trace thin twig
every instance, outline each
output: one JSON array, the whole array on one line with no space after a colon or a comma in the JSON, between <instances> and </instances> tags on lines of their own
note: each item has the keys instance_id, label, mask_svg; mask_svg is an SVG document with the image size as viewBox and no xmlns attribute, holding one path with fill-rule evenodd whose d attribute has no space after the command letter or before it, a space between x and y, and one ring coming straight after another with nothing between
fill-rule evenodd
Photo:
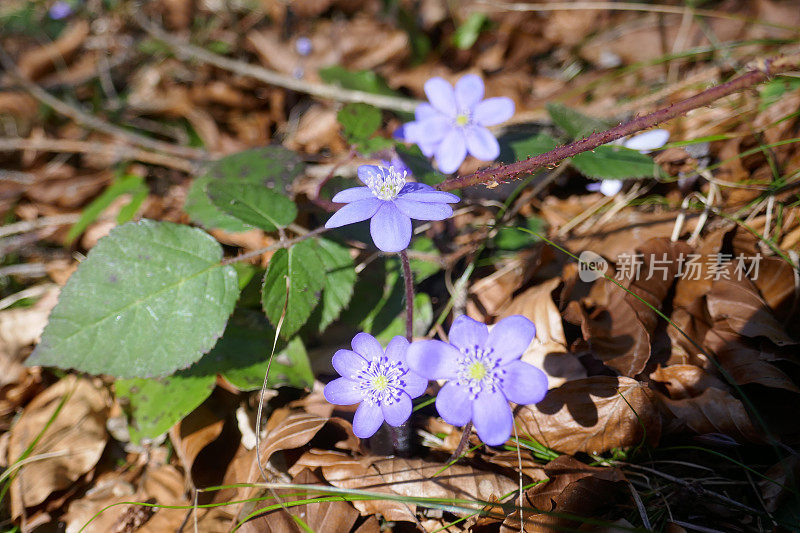
<instances>
[{"instance_id":1,"label":"thin twig","mask_svg":"<svg viewBox=\"0 0 800 533\"><path fill-rule=\"evenodd\" d=\"M194 148L180 146L161 141L155 140L137 133L129 131L83 111L55 97L35 83L29 80L23 76L12 59L1 46L0 48L0 62L8 75L39 101L61 114L88 128L121 138L131 144L150 149L178 156L199 159L206 157L205 152Z\"/></svg>"},{"instance_id":2,"label":"thin twig","mask_svg":"<svg viewBox=\"0 0 800 533\"><path fill-rule=\"evenodd\" d=\"M78 141L66 139L34 138L21 138L1 137L0 142L0 151L37 150L50 152L103 154L113 157L115 161L126 160L133 160L179 170L189 173L197 171L197 165L188 159L152 152L127 145L86 141Z\"/></svg>"},{"instance_id":3,"label":"thin twig","mask_svg":"<svg viewBox=\"0 0 800 533\"><path fill-rule=\"evenodd\" d=\"M458 445L456 449L450 457L447 462L448 464L455 463L459 459L465 448L468 442L470 434L472 430L473 423L470 420L464 427L462 431L462 435Z\"/></svg>"},{"instance_id":4,"label":"thin twig","mask_svg":"<svg viewBox=\"0 0 800 533\"><path fill-rule=\"evenodd\" d=\"M487 168L465 176L451 178L437 185L438 190L447 191L484 183L498 183L529 174L537 169L554 165L563 160L583 152L588 151L677 117L697 108L707 105L719 99L752 87L769 79L776 74L800 68L800 53L789 56L781 56L764 61L759 67L754 67L745 74L727 82L704 91L694 96L643 116L638 117L602 132L597 132L587 137L559 147L537 156L525 160L494 168Z\"/></svg>"},{"instance_id":5,"label":"thin twig","mask_svg":"<svg viewBox=\"0 0 800 533\"><path fill-rule=\"evenodd\" d=\"M47 270L46 265L39 263L22 263L22 264L3 266L5 267L0 267L0 277L16 275L21 276L34 278L39 277L43 277L47 275Z\"/></svg>"},{"instance_id":6,"label":"thin twig","mask_svg":"<svg viewBox=\"0 0 800 533\"><path fill-rule=\"evenodd\" d=\"M152 23L139 11L134 11L132 16L136 22L153 37L169 46L178 57L197 60L237 74L255 79L267 84L303 93L320 98L334 101L354 103L365 103L379 108L402 112L413 112L420 102L413 99L369 93L364 91L347 89L332 85L312 83L241 61L215 54L169 34L160 27Z\"/></svg>"},{"instance_id":7,"label":"thin twig","mask_svg":"<svg viewBox=\"0 0 800 533\"><path fill-rule=\"evenodd\" d=\"M80 218L80 214L65 214L38 218L31 220L17 222L0 227L0 238L19 233L24 233L51 226L56 226L72 224L76 223Z\"/></svg>"},{"instance_id":8,"label":"thin twig","mask_svg":"<svg viewBox=\"0 0 800 533\"><path fill-rule=\"evenodd\" d=\"M308 232L293 239L282 240L269 246L222 260L222 264L226 265L247 260L258 257L268 252L283 248L287 248L306 239L317 236L329 230L324 226Z\"/></svg>"}]
</instances>

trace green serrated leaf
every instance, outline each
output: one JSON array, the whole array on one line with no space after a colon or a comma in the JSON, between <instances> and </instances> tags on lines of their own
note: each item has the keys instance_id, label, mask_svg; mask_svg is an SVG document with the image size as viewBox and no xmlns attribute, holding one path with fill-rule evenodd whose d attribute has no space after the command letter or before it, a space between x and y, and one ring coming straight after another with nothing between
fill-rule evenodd
<instances>
[{"instance_id":1,"label":"green serrated leaf","mask_svg":"<svg viewBox=\"0 0 800 533\"><path fill-rule=\"evenodd\" d=\"M77 222L70 228L65 239L66 244L71 243L86 230L89 225L96 220L98 216L118 198L125 194L131 193L135 195L143 196L139 202L139 206L142 200L146 197L148 190L142 177L134 175L125 175L111 185L85 208ZM134 215L138 205L133 210ZM122 210L119 215L122 216Z\"/></svg>"},{"instance_id":2,"label":"green serrated leaf","mask_svg":"<svg viewBox=\"0 0 800 533\"><path fill-rule=\"evenodd\" d=\"M193 221L207 228L217 228L232 232L242 232L252 228L238 219L219 210L210 200L206 194L206 190L210 183L218 181L224 183L244 183L258 185L283 195L290 196L290 188L295 178L303 172L303 164L297 154L280 146L268 146L239 152L210 163L189 189L184 209Z\"/></svg>"},{"instance_id":3,"label":"green serrated leaf","mask_svg":"<svg viewBox=\"0 0 800 533\"><path fill-rule=\"evenodd\" d=\"M605 121L585 115L561 104L553 103L548 103L546 107L549 114L554 123L562 129L570 138L575 139L582 138L594 132L604 130L610 125Z\"/></svg>"},{"instance_id":4,"label":"green serrated leaf","mask_svg":"<svg viewBox=\"0 0 800 533\"><path fill-rule=\"evenodd\" d=\"M476 12L471 14L469 18L456 29L452 36L453 44L461 50L466 50L472 47L489 21L488 16L484 13Z\"/></svg>"},{"instance_id":5,"label":"green serrated leaf","mask_svg":"<svg viewBox=\"0 0 800 533\"><path fill-rule=\"evenodd\" d=\"M285 385L297 388L309 388L313 386L314 377L305 347L299 337L294 337L281 351L276 353L269 368L268 387L273 388ZM244 391L257 390L261 388L267 368L269 356L275 330L270 329L271 335L266 344L262 340L258 346L261 355L256 359L250 358L248 365L238 364L236 368L226 370L223 374L226 379L237 388ZM247 350L248 338L242 338L231 347ZM230 356L241 358L242 350L236 353L230 350ZM257 347L253 346L251 350Z\"/></svg>"},{"instance_id":6,"label":"green serrated leaf","mask_svg":"<svg viewBox=\"0 0 800 533\"><path fill-rule=\"evenodd\" d=\"M234 217L247 224L270 232L287 226L293 222L297 215L297 209L295 203L289 198L262 185L242 182L215 180L207 185L206 192L213 205L226 214Z\"/></svg>"},{"instance_id":7,"label":"green serrated leaf","mask_svg":"<svg viewBox=\"0 0 800 533\"><path fill-rule=\"evenodd\" d=\"M303 326L319 302L321 292L325 284L324 267L313 242L309 239L298 243L287 249L278 250L271 259L265 274L262 290L262 306L271 323L277 327L286 306L286 315L280 332L282 337L289 338ZM287 279L288 281L288 299L287 296Z\"/></svg>"},{"instance_id":8,"label":"green serrated leaf","mask_svg":"<svg viewBox=\"0 0 800 533\"><path fill-rule=\"evenodd\" d=\"M107 374L123 378L163 376L190 365L211 349L224 330L239 293L236 271L231 265L221 265L222 251L220 244L202 230L172 223L144 220L116 227L94 247L62 290L58 303L52 312L41 341L27 361L31 365L53 366L97 374Z\"/></svg>"},{"instance_id":9,"label":"green serrated leaf","mask_svg":"<svg viewBox=\"0 0 800 533\"><path fill-rule=\"evenodd\" d=\"M370 105L361 103L351 103L344 106L337 114L337 119L342 126L344 136L350 144L354 144L365 141L368 139L377 131L381 124L382 116L380 110Z\"/></svg>"},{"instance_id":10,"label":"green serrated leaf","mask_svg":"<svg viewBox=\"0 0 800 533\"><path fill-rule=\"evenodd\" d=\"M321 78L327 83L337 84L346 89L358 90L378 94L393 96L402 96L400 92L395 91L389 87L385 80L378 74L371 70L351 71L337 65L323 68L318 71Z\"/></svg>"},{"instance_id":11,"label":"green serrated leaf","mask_svg":"<svg viewBox=\"0 0 800 533\"><path fill-rule=\"evenodd\" d=\"M317 252L325 269L325 285L321 302L322 306L319 327L320 332L324 331L332 322L338 318L341 312L349 303L353 295L353 291L356 280L356 276L353 261L347 248L327 239L317 239Z\"/></svg>"},{"instance_id":12,"label":"green serrated leaf","mask_svg":"<svg viewBox=\"0 0 800 533\"><path fill-rule=\"evenodd\" d=\"M652 158L636 151L622 147L605 145L599 147L592 151L584 152L572 157L570 161L575 168L588 177L598 179L627 179L645 177L653 177L657 175L658 168Z\"/></svg>"},{"instance_id":13,"label":"green serrated leaf","mask_svg":"<svg viewBox=\"0 0 800 533\"><path fill-rule=\"evenodd\" d=\"M216 380L216 374L197 369L193 367L168 377L159 379L146 379L138 378L115 381L116 393L129 417L129 429L131 440L136 445L143 439L153 439L167 431L202 403L213 391Z\"/></svg>"},{"instance_id":14,"label":"green serrated leaf","mask_svg":"<svg viewBox=\"0 0 800 533\"><path fill-rule=\"evenodd\" d=\"M433 310L430 298L427 294L421 293L414 296L414 312L413 333L415 337L422 337L426 335L433 322ZM405 336L405 311L403 311L382 331L374 335L385 347L394 336Z\"/></svg>"}]
</instances>

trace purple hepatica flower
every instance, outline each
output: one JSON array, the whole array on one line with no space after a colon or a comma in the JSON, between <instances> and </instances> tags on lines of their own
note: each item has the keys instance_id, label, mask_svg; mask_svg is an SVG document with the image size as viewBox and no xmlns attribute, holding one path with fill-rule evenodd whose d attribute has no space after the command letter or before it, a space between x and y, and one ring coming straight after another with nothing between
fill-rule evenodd
<instances>
[{"instance_id":1,"label":"purple hepatica flower","mask_svg":"<svg viewBox=\"0 0 800 533\"><path fill-rule=\"evenodd\" d=\"M480 438L488 445L501 445L510 437L513 425L513 416L507 401L523 404L537 403L543 399L548 389L547 377L541 370L519 359L535 336L535 326L531 321L521 315L512 315L498 322L490 332L486 325L465 316L457 317L449 332L449 343L436 340L419 341L412 344L408 351L408 363L412 370L428 379L448 379L437 396L436 407L441 417L452 425L463 426L471 420Z\"/></svg>"},{"instance_id":2,"label":"purple hepatica flower","mask_svg":"<svg viewBox=\"0 0 800 533\"><path fill-rule=\"evenodd\" d=\"M51 7L48 13L51 19L56 20L60 20L65 18L69 16L72 12L72 8L69 3L61 0L57 0Z\"/></svg>"},{"instance_id":3,"label":"purple hepatica flower","mask_svg":"<svg viewBox=\"0 0 800 533\"><path fill-rule=\"evenodd\" d=\"M412 399L421 396L427 387L428 380L409 369L406 358L409 342L403 337L395 336L384 351L377 339L366 333L358 333L351 342L353 350L339 350L334 354L332 363L337 372L342 376L327 384L324 389L324 396L331 404L344 405L360 404L354 416L353 429L356 436L363 439L372 436L379 428L384 420L391 426L399 426L408 419L412 411Z\"/></svg>"},{"instance_id":4,"label":"purple hepatica flower","mask_svg":"<svg viewBox=\"0 0 800 533\"><path fill-rule=\"evenodd\" d=\"M630 149L636 150L643 154L647 154L664 146L667 142L670 135L668 131L663 129L655 129L624 139L617 140L612 144L618 144ZM586 188L590 191L595 192L600 192L606 196L614 196L619 193L623 186L623 181L619 180L601 180L603 181L588 184Z\"/></svg>"},{"instance_id":5,"label":"purple hepatica flower","mask_svg":"<svg viewBox=\"0 0 800 533\"><path fill-rule=\"evenodd\" d=\"M442 220L451 216L454 212L448 204L458 202L459 198L453 194L437 191L432 187L423 183L406 182L407 172L399 170L393 166L361 165L358 170L358 176L366 186L347 189L338 193L332 199L333 203L347 203L325 223L325 228L333 228L370 219L370 232L376 247L385 252L398 252L407 248L410 242L412 231L411 219L424 220Z\"/></svg>"},{"instance_id":6,"label":"purple hepatica flower","mask_svg":"<svg viewBox=\"0 0 800 533\"><path fill-rule=\"evenodd\" d=\"M421 104L415 110L415 121L404 125L399 135L407 141L416 143L427 157L435 156L438 167L443 173L451 173L457 170L468 153L481 160L492 161L497 158L500 152L498 142L486 127L502 123L513 115L515 107L511 99L504 97L484 99L484 84L479 76L468 74L459 79L454 88L442 78L431 78L425 83L424 90L430 102Z\"/></svg>"},{"instance_id":7,"label":"purple hepatica flower","mask_svg":"<svg viewBox=\"0 0 800 533\"><path fill-rule=\"evenodd\" d=\"M310 55L313 50L313 46L311 40L306 37L301 37L296 40L295 44L295 48L298 54L304 57Z\"/></svg>"}]
</instances>

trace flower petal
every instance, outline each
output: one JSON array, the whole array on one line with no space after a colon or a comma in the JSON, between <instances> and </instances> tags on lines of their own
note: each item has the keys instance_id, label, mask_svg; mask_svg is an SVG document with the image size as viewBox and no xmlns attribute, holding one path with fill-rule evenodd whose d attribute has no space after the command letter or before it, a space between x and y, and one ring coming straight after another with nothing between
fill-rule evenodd
<instances>
[{"instance_id":1,"label":"flower petal","mask_svg":"<svg viewBox=\"0 0 800 533\"><path fill-rule=\"evenodd\" d=\"M359 406L354 416L353 427L354 434L360 438L367 438L372 436L379 429L383 422L384 418L381 407L378 405L369 404L363 401Z\"/></svg>"},{"instance_id":2,"label":"flower petal","mask_svg":"<svg viewBox=\"0 0 800 533\"><path fill-rule=\"evenodd\" d=\"M478 124L482 126L491 126L499 124L509 119L514 115L515 109L515 104L510 98L504 97L496 97L494 98L489 98L481 102L475 107L472 118Z\"/></svg>"},{"instance_id":3,"label":"flower petal","mask_svg":"<svg viewBox=\"0 0 800 533\"><path fill-rule=\"evenodd\" d=\"M372 218L370 225L370 232L376 247L385 252L398 252L407 248L410 242L412 231L412 226L410 218L399 211L392 201L386 201Z\"/></svg>"},{"instance_id":4,"label":"flower petal","mask_svg":"<svg viewBox=\"0 0 800 533\"><path fill-rule=\"evenodd\" d=\"M510 436L513 426L513 415L505 397L501 392L482 391L473 403L473 420L474 426L481 440L488 445L499 446L506 442Z\"/></svg>"},{"instance_id":5,"label":"flower petal","mask_svg":"<svg viewBox=\"0 0 800 533\"><path fill-rule=\"evenodd\" d=\"M437 149L440 143L416 143L425 157L429 158L434 156Z\"/></svg>"},{"instance_id":6,"label":"flower petal","mask_svg":"<svg viewBox=\"0 0 800 533\"><path fill-rule=\"evenodd\" d=\"M622 180L602 180L600 184L599 190L603 195L608 196L614 196L620 192L624 184Z\"/></svg>"},{"instance_id":7,"label":"flower petal","mask_svg":"<svg viewBox=\"0 0 800 533\"><path fill-rule=\"evenodd\" d=\"M460 201L459 197L453 194L441 191L437 191L431 187L424 184L412 182L405 185L398 194L398 198L428 203L456 203Z\"/></svg>"},{"instance_id":8,"label":"flower petal","mask_svg":"<svg viewBox=\"0 0 800 533\"><path fill-rule=\"evenodd\" d=\"M484 346L494 351L495 356L499 357L502 363L500 364L506 364L512 361L520 358L535 337L536 329L533 323L525 317L520 315L512 315L503 319L495 325L491 330Z\"/></svg>"},{"instance_id":9,"label":"flower petal","mask_svg":"<svg viewBox=\"0 0 800 533\"><path fill-rule=\"evenodd\" d=\"M410 369L426 379L448 379L455 378L457 374L457 361L461 353L450 344L437 340L427 340L412 342L407 351L407 359Z\"/></svg>"},{"instance_id":10,"label":"flower petal","mask_svg":"<svg viewBox=\"0 0 800 533\"><path fill-rule=\"evenodd\" d=\"M383 347L381 345L373 336L365 332L361 332L354 336L351 342L352 350L369 361L382 357L384 353Z\"/></svg>"},{"instance_id":11,"label":"flower petal","mask_svg":"<svg viewBox=\"0 0 800 533\"><path fill-rule=\"evenodd\" d=\"M404 393L400 395L399 400L390 404L385 403L381 405L381 408L384 418L389 425L395 427L399 426L408 420L412 411L412 405L411 398L406 394Z\"/></svg>"},{"instance_id":12,"label":"flower petal","mask_svg":"<svg viewBox=\"0 0 800 533\"><path fill-rule=\"evenodd\" d=\"M455 98L460 112L473 109L482 99L484 95L484 84L481 78L474 74L468 74L461 77L455 84Z\"/></svg>"},{"instance_id":13,"label":"flower petal","mask_svg":"<svg viewBox=\"0 0 800 533\"><path fill-rule=\"evenodd\" d=\"M408 340L404 337L400 336L394 336L386 347L385 354L388 360L400 362L403 366L407 368L407 356L406 354L409 344Z\"/></svg>"},{"instance_id":14,"label":"flower petal","mask_svg":"<svg viewBox=\"0 0 800 533\"><path fill-rule=\"evenodd\" d=\"M352 405L363 401L363 394L359 387L359 383L349 379L342 377L332 381L325 386L323 393L326 400L330 403L336 405Z\"/></svg>"},{"instance_id":15,"label":"flower petal","mask_svg":"<svg viewBox=\"0 0 800 533\"><path fill-rule=\"evenodd\" d=\"M457 113L454 90L452 86L445 80L439 77L435 77L426 81L424 88L425 93L433 108L450 117L455 117Z\"/></svg>"},{"instance_id":16,"label":"flower petal","mask_svg":"<svg viewBox=\"0 0 800 533\"><path fill-rule=\"evenodd\" d=\"M448 174L456 171L464 160L467 154L466 142L461 128L453 128L444 138L436 149L435 154L437 165L442 172Z\"/></svg>"},{"instance_id":17,"label":"flower petal","mask_svg":"<svg viewBox=\"0 0 800 533\"><path fill-rule=\"evenodd\" d=\"M393 201L397 208L405 215L413 219L420 220L443 220L452 216L453 210L447 203L426 203L398 197Z\"/></svg>"},{"instance_id":18,"label":"flower petal","mask_svg":"<svg viewBox=\"0 0 800 533\"><path fill-rule=\"evenodd\" d=\"M412 370L410 370L403 375L403 380L406 384L405 389L406 393L413 399L419 397L426 391L428 384L428 380L422 376L421 376Z\"/></svg>"},{"instance_id":19,"label":"flower petal","mask_svg":"<svg viewBox=\"0 0 800 533\"><path fill-rule=\"evenodd\" d=\"M360 371L364 369L368 362L364 357L353 351L341 349L336 352L332 359L332 364L335 370L343 377L355 380Z\"/></svg>"},{"instance_id":20,"label":"flower petal","mask_svg":"<svg viewBox=\"0 0 800 533\"><path fill-rule=\"evenodd\" d=\"M382 177L382 172L379 166L373 165L362 165L358 167L357 173L359 178L365 185L369 185L370 179L377 177Z\"/></svg>"},{"instance_id":21,"label":"flower petal","mask_svg":"<svg viewBox=\"0 0 800 533\"><path fill-rule=\"evenodd\" d=\"M374 198L375 196L369 187L357 187L343 190L338 193L332 198L332 202L339 203L348 203L365 199Z\"/></svg>"},{"instance_id":22,"label":"flower petal","mask_svg":"<svg viewBox=\"0 0 800 533\"><path fill-rule=\"evenodd\" d=\"M483 346L489 334L488 327L484 324L473 319L465 315L461 315L454 320L448 335L448 339L451 344L460 349L467 349L476 346Z\"/></svg>"},{"instance_id":23,"label":"flower petal","mask_svg":"<svg viewBox=\"0 0 800 533\"><path fill-rule=\"evenodd\" d=\"M428 103L420 103L415 110L415 120L420 121L437 116L441 116L441 113Z\"/></svg>"},{"instance_id":24,"label":"flower petal","mask_svg":"<svg viewBox=\"0 0 800 533\"><path fill-rule=\"evenodd\" d=\"M468 388L457 384L454 382L448 382L442 387L437 396L435 404L439 415L448 423L455 426L462 426L468 423L472 419L473 413L473 402Z\"/></svg>"},{"instance_id":25,"label":"flower petal","mask_svg":"<svg viewBox=\"0 0 800 533\"><path fill-rule=\"evenodd\" d=\"M373 197L349 203L341 208L329 218L325 225L326 228L334 228L362 221L373 217L385 202Z\"/></svg>"},{"instance_id":26,"label":"flower petal","mask_svg":"<svg viewBox=\"0 0 800 533\"><path fill-rule=\"evenodd\" d=\"M627 148L639 151L644 154L661 148L666 144L670 136L669 130L661 129L654 129L630 137L622 142L622 145Z\"/></svg>"},{"instance_id":27,"label":"flower petal","mask_svg":"<svg viewBox=\"0 0 800 533\"><path fill-rule=\"evenodd\" d=\"M481 126L470 126L465 129L466 144L468 152L473 156L484 161L493 161L499 156L500 150L498 142L488 129Z\"/></svg>"},{"instance_id":28,"label":"flower petal","mask_svg":"<svg viewBox=\"0 0 800 533\"><path fill-rule=\"evenodd\" d=\"M454 128L451 119L440 114L434 117L420 121L414 123L414 127L409 132L415 143L429 145L441 142L450 130Z\"/></svg>"},{"instance_id":29,"label":"flower petal","mask_svg":"<svg viewBox=\"0 0 800 533\"><path fill-rule=\"evenodd\" d=\"M548 390L548 380L546 374L541 370L530 364L520 361L513 361L503 367L505 373L501 387L506 398L511 401L521 405L534 404L540 402L544 397Z\"/></svg>"}]
</instances>

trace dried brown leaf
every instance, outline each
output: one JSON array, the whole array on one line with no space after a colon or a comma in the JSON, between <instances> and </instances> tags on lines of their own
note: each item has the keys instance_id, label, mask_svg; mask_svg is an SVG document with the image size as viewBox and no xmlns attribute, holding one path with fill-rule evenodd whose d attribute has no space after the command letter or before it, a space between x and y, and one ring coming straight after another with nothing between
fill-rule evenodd
<instances>
[{"instance_id":1,"label":"dried brown leaf","mask_svg":"<svg viewBox=\"0 0 800 533\"><path fill-rule=\"evenodd\" d=\"M40 504L53 492L67 488L97 463L107 442L105 424L107 413L107 396L105 390L94 385L88 380L69 375L47 389L32 400L11 430L8 453L9 464L19 460L26 449L43 430L61 402L65 398L62 409L44 432L29 457L40 458L21 467L11 486L12 515L17 518L25 508Z\"/></svg>"},{"instance_id":2,"label":"dried brown leaf","mask_svg":"<svg viewBox=\"0 0 800 533\"><path fill-rule=\"evenodd\" d=\"M673 400L660 395L661 403L672 418L666 422L665 433L669 433L687 430L700 434L719 433L739 441L763 442L763 436L754 428L742 402L726 391L715 388L709 388L696 397L677 400Z\"/></svg>"},{"instance_id":3,"label":"dried brown leaf","mask_svg":"<svg viewBox=\"0 0 800 533\"><path fill-rule=\"evenodd\" d=\"M658 442L661 432L661 417L653 401L652 392L641 383L633 379L625 377L593 376L588 378L570 381L559 387L550 391L543 401L535 405L518 407L516 417L519 431L546 446L563 453L572 454L579 452L592 453L601 453L610 449L636 446L646 440L651 443Z\"/></svg>"},{"instance_id":4,"label":"dried brown leaf","mask_svg":"<svg viewBox=\"0 0 800 533\"><path fill-rule=\"evenodd\" d=\"M90 25L86 20L80 19L73 23L64 30L57 40L47 45L27 51L20 58L17 66L24 77L34 80L49 71L64 65L68 60L82 45L90 33Z\"/></svg>"},{"instance_id":5,"label":"dried brown leaf","mask_svg":"<svg viewBox=\"0 0 800 533\"><path fill-rule=\"evenodd\" d=\"M300 457L293 469L322 467L323 478L336 487L363 490L405 496L421 496L437 498L495 501L513 491L517 484L514 480L498 474L460 465L453 465L439 472L445 467L445 463L429 462L422 459L370 456L359 458L336 452L321 452L313 450ZM352 502L363 516L379 513L387 520L415 521L416 504L387 500L369 500Z\"/></svg>"},{"instance_id":6,"label":"dried brown leaf","mask_svg":"<svg viewBox=\"0 0 800 533\"><path fill-rule=\"evenodd\" d=\"M667 389L671 398L675 400L694 397L700 395L704 391L710 387L726 390L729 389L724 382L718 378L706 372L702 369L696 366L683 364L684 365L675 365L659 368L650 374L651 380L663 383Z\"/></svg>"}]
</instances>

